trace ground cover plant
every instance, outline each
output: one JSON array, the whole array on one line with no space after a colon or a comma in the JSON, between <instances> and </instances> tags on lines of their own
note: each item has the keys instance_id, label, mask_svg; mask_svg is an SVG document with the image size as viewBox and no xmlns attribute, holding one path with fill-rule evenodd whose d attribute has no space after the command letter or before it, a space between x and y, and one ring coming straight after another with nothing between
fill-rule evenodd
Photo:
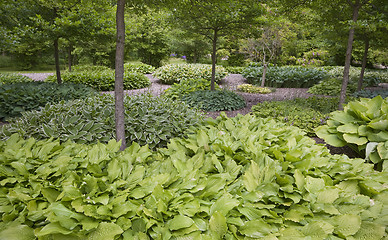
<instances>
[{"instance_id":1,"label":"ground cover plant","mask_svg":"<svg viewBox=\"0 0 388 240\"><path fill-rule=\"evenodd\" d=\"M352 94L353 97L360 98L373 98L379 95L383 98L387 98L388 96L388 91L387 89L373 90L368 89L364 89L364 90L359 91Z\"/></svg>"},{"instance_id":2,"label":"ground cover plant","mask_svg":"<svg viewBox=\"0 0 388 240\"><path fill-rule=\"evenodd\" d=\"M92 72L101 72L109 70L113 70L112 69L106 66L100 65L75 65L74 67L73 65L71 70L75 72L85 72L83 71Z\"/></svg>"},{"instance_id":3,"label":"ground cover plant","mask_svg":"<svg viewBox=\"0 0 388 240\"><path fill-rule=\"evenodd\" d=\"M207 64L169 64L159 68L154 72L153 76L159 79L162 83L171 85L174 83L178 83L183 80L188 79L196 79L201 78L205 79L209 81L211 80L211 76L212 70L211 65ZM223 66L216 66L216 71L215 80L217 83L221 81L228 74Z\"/></svg>"},{"instance_id":4,"label":"ground cover plant","mask_svg":"<svg viewBox=\"0 0 388 240\"><path fill-rule=\"evenodd\" d=\"M317 84L309 88L310 89L306 92L317 95L335 96L339 96L341 91L342 83L342 79L336 78L328 78L330 79L325 79L320 82ZM355 92L357 88L357 83L355 82L349 82L348 86L347 87L347 94L349 95Z\"/></svg>"},{"instance_id":5,"label":"ground cover plant","mask_svg":"<svg viewBox=\"0 0 388 240\"><path fill-rule=\"evenodd\" d=\"M257 118L251 115L241 116L230 119L223 116L195 130L186 138L176 138L165 148L152 152L146 146L142 147L135 143L122 152L118 151L121 144L111 141L107 144L83 145L70 142L61 143L52 139L40 141L31 138L26 140L14 134L9 140L0 142L0 200L1 210L0 235L9 240L16 240L23 236L27 239L123 239L277 239L281 240L296 239L361 239L376 240L386 238L388 192L387 173L374 171L371 164L364 163L362 159L350 159L344 155L331 155L323 145L317 145L299 129L271 120Z\"/></svg>"},{"instance_id":6,"label":"ground cover plant","mask_svg":"<svg viewBox=\"0 0 388 240\"><path fill-rule=\"evenodd\" d=\"M166 89L163 96L175 100L180 99L185 95L192 92L202 90L210 90L211 86L211 82L207 80L202 78L196 78L194 79L186 79L182 80L178 83L174 83L170 88ZM219 89L219 85L215 83L215 89Z\"/></svg>"},{"instance_id":7,"label":"ground cover plant","mask_svg":"<svg viewBox=\"0 0 388 240\"><path fill-rule=\"evenodd\" d=\"M63 84L40 82L23 82L19 83L7 84L0 85L0 120L5 120L11 117L15 117L20 116L24 111L37 110L49 103L51 104L59 102L63 100L66 101L74 99L79 99L97 95L99 94L94 89L81 84L77 84L69 83Z\"/></svg>"},{"instance_id":8,"label":"ground cover plant","mask_svg":"<svg viewBox=\"0 0 388 240\"><path fill-rule=\"evenodd\" d=\"M376 86L380 83L388 82L388 71L386 70L379 70L365 69L363 84L364 87L371 87ZM324 66L326 67L322 67L322 69L326 70L331 77L336 78L342 78L343 76L344 67L342 66ZM351 66L349 71L349 78L351 82L353 82L357 83L360 77L361 69L360 67L353 67Z\"/></svg>"},{"instance_id":9,"label":"ground cover plant","mask_svg":"<svg viewBox=\"0 0 388 240\"><path fill-rule=\"evenodd\" d=\"M124 66L124 71L127 72L135 72L145 74L150 74L154 72L155 71L155 67L152 66L144 63L125 63Z\"/></svg>"},{"instance_id":10,"label":"ground cover plant","mask_svg":"<svg viewBox=\"0 0 388 240\"><path fill-rule=\"evenodd\" d=\"M66 71L62 72L61 78L64 83L75 83L84 84L93 88L99 91L113 91L114 89L115 75L114 70L102 70L100 71L76 71L70 72ZM149 79L143 74L135 72L125 72L123 81L125 90L137 89L144 88L148 87L151 83ZM50 75L45 81L52 82L57 82L56 75Z\"/></svg>"},{"instance_id":11,"label":"ground cover plant","mask_svg":"<svg viewBox=\"0 0 388 240\"><path fill-rule=\"evenodd\" d=\"M8 84L22 82L31 82L34 81L30 78L26 76L20 75L22 74L10 73L0 73L0 85L4 84Z\"/></svg>"},{"instance_id":12,"label":"ground cover plant","mask_svg":"<svg viewBox=\"0 0 388 240\"><path fill-rule=\"evenodd\" d=\"M261 87L255 86L251 84L242 84L238 86L237 89L238 90L242 92L251 93L258 93L263 94L270 93L273 91L269 88L265 87Z\"/></svg>"},{"instance_id":13,"label":"ground cover plant","mask_svg":"<svg viewBox=\"0 0 388 240\"><path fill-rule=\"evenodd\" d=\"M0 137L5 140L14 133L18 133L25 138L33 137L37 139L58 138L63 142L70 140L79 143L86 143L107 142L115 137L114 102L114 97L110 95L104 95L90 98L66 102L62 102L53 105L49 104L39 111L24 112L20 118L9 119L10 124L4 125L0 132ZM163 98L153 97L149 95L140 95L136 96L126 97L124 102L125 112L126 139L129 143L134 141L142 145L148 144L150 148L161 147L165 146L170 138L182 136L188 128L201 124L202 118L199 112L191 109L183 103Z\"/></svg>"},{"instance_id":14,"label":"ground cover plant","mask_svg":"<svg viewBox=\"0 0 388 240\"><path fill-rule=\"evenodd\" d=\"M214 111L231 111L240 109L245 107L246 105L244 98L232 91L226 90L217 90L213 91L209 90L201 90L197 91L191 92L183 96L181 100L189 105L189 106L201 109L201 110L213 112Z\"/></svg>"},{"instance_id":15,"label":"ground cover plant","mask_svg":"<svg viewBox=\"0 0 388 240\"><path fill-rule=\"evenodd\" d=\"M315 128L319 126L324 125L329 117L329 113L336 110L338 107L338 98L308 97L310 98L297 98L292 100L274 101L265 101L252 107L252 112L255 116L263 118L272 118L277 120L300 128L307 132L308 136L315 136Z\"/></svg>"},{"instance_id":16,"label":"ground cover plant","mask_svg":"<svg viewBox=\"0 0 388 240\"><path fill-rule=\"evenodd\" d=\"M226 66L225 68L228 73L233 74L241 74L245 68L246 67L230 66Z\"/></svg>"},{"instance_id":17,"label":"ground cover plant","mask_svg":"<svg viewBox=\"0 0 388 240\"><path fill-rule=\"evenodd\" d=\"M279 67L275 66L271 66L267 68L265 86L271 87L282 88L307 88L312 86L328 76L326 72L315 68L311 68L296 66L285 66ZM242 75L247 79L248 83L256 85L260 85L262 80L263 70L263 66L257 66L257 64L253 64L243 70Z\"/></svg>"},{"instance_id":18,"label":"ground cover plant","mask_svg":"<svg viewBox=\"0 0 388 240\"><path fill-rule=\"evenodd\" d=\"M372 99L364 98L354 101L352 101L345 105L343 111L336 111L331 113L327 125L321 126L316 130L316 134L330 145L338 147L347 145L371 162L376 165L376 169L384 171L388 171L388 121L387 117L388 113L388 99L384 99L380 96L377 96Z\"/></svg>"}]
</instances>

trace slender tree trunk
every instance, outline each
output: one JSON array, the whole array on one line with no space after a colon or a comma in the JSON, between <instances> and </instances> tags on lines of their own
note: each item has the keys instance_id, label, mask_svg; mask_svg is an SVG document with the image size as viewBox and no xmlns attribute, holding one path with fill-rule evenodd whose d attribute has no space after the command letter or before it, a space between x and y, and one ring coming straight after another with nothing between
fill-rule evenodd
<instances>
[{"instance_id":1,"label":"slender tree trunk","mask_svg":"<svg viewBox=\"0 0 388 240\"><path fill-rule=\"evenodd\" d=\"M263 60L263 72L261 84L261 87L264 87L265 86L266 74L267 69L266 56L264 47L263 46L263 51L264 55Z\"/></svg>"},{"instance_id":2,"label":"slender tree trunk","mask_svg":"<svg viewBox=\"0 0 388 240\"><path fill-rule=\"evenodd\" d=\"M363 58L362 67L359 80L358 83L357 91L360 91L362 87L364 75L367 62L368 51L369 47L369 40L368 36L365 40L365 45L364 54Z\"/></svg>"},{"instance_id":3,"label":"slender tree trunk","mask_svg":"<svg viewBox=\"0 0 388 240\"><path fill-rule=\"evenodd\" d=\"M343 104L345 103L347 86L349 81L349 73L351 60L352 52L352 47L354 36L355 31L355 27L353 26L352 26L349 32L346 55L344 70L343 79L340 96L339 103L339 110L343 110ZM353 7L353 15L352 20L354 24L357 20L359 12L359 10L361 6L360 0L357 0L355 4L351 7Z\"/></svg>"},{"instance_id":4,"label":"slender tree trunk","mask_svg":"<svg viewBox=\"0 0 388 240\"><path fill-rule=\"evenodd\" d=\"M216 63L217 57L216 59L217 42L217 37L218 30L214 30L214 34L212 44L212 67L211 84L211 91L214 91L215 89L215 73Z\"/></svg>"},{"instance_id":5,"label":"slender tree trunk","mask_svg":"<svg viewBox=\"0 0 388 240\"><path fill-rule=\"evenodd\" d=\"M123 84L124 70L124 51L125 35L124 12L125 0L117 0L116 23L116 32L117 30L115 65L115 113L116 135L116 140L119 141L121 140L121 145L120 150L124 150L126 148L125 131L124 98L124 88Z\"/></svg>"},{"instance_id":6,"label":"slender tree trunk","mask_svg":"<svg viewBox=\"0 0 388 240\"><path fill-rule=\"evenodd\" d=\"M60 84L62 83L61 75L60 70L59 53L58 40L58 38L57 37L54 41L54 51L55 65L56 69L57 83Z\"/></svg>"},{"instance_id":7,"label":"slender tree trunk","mask_svg":"<svg viewBox=\"0 0 388 240\"><path fill-rule=\"evenodd\" d=\"M71 43L69 43L68 52L68 69L70 73L72 69L71 70L72 64L72 50L73 48Z\"/></svg>"}]
</instances>

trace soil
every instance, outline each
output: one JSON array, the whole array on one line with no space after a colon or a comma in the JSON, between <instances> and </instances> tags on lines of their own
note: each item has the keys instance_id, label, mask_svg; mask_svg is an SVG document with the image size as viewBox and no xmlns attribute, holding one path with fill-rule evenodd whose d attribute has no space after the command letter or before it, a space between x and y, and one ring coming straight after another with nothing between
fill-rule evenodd
<instances>
[{"instance_id":1,"label":"soil","mask_svg":"<svg viewBox=\"0 0 388 240\"><path fill-rule=\"evenodd\" d=\"M239 74L231 74L221 81L219 85L223 88L235 91L245 99L246 103L246 107L233 111L224 111L228 117L234 117L240 114L244 115L251 112L251 107L263 101L275 101L288 100L296 98L307 98L314 95L307 93L308 88L277 88L274 92L267 94L254 94L238 92L236 86L246 83L245 79ZM150 79L151 83L150 87L136 90L126 90L125 93L129 95L133 95L150 92L153 95L158 96L162 94L165 90L171 86L162 84L161 84L159 80L155 78L150 74L146 75ZM332 154L345 154L352 158L361 157L349 147L334 147L326 144L322 139L315 137L314 140L319 144L325 144ZM47 76L53 73L34 73L32 74L23 74L35 80L40 81L44 80ZM221 112L206 112L204 116L215 118L219 116ZM0 126L4 124L0 122Z\"/></svg>"}]
</instances>

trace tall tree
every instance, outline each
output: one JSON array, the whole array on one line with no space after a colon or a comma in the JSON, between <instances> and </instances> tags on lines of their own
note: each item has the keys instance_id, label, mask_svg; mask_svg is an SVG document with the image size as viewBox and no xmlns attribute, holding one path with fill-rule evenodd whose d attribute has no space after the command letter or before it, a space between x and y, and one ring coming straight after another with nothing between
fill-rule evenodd
<instances>
[{"instance_id":1,"label":"tall tree","mask_svg":"<svg viewBox=\"0 0 388 240\"><path fill-rule=\"evenodd\" d=\"M189 31L203 35L211 41L212 45L212 71L211 90L215 90L215 72L217 44L220 37L229 34L238 34L243 29L249 27L249 24L252 24L257 16L261 15L262 7L259 0L214 0L192 1L186 1L182 0L172 6L173 11L172 16L177 21L186 29Z\"/></svg>"},{"instance_id":2,"label":"tall tree","mask_svg":"<svg viewBox=\"0 0 388 240\"><path fill-rule=\"evenodd\" d=\"M124 150L126 147L125 131L124 100L124 89L123 85L124 67L124 57L125 53L124 49L125 43L125 25L124 18L125 0L117 0L116 21L116 27L117 31L116 42L116 47L115 70L115 114L116 134L116 138L118 141L121 140L121 145L120 150Z\"/></svg>"}]
</instances>

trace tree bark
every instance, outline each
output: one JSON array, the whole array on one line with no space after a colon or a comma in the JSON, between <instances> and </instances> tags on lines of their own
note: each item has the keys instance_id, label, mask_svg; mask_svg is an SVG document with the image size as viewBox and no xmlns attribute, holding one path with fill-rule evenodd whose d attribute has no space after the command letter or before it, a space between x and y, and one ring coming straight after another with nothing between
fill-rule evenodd
<instances>
[{"instance_id":1,"label":"tree bark","mask_svg":"<svg viewBox=\"0 0 388 240\"><path fill-rule=\"evenodd\" d=\"M57 37L54 41L54 51L55 65L56 69L57 83L60 84L62 83L61 75L60 70L59 53L58 40L58 38Z\"/></svg>"},{"instance_id":2,"label":"tree bark","mask_svg":"<svg viewBox=\"0 0 388 240\"><path fill-rule=\"evenodd\" d=\"M116 45L115 68L115 113L116 135L116 140L119 141L121 140L121 145L120 150L124 150L126 148L125 131L125 126L124 103L124 88L123 84L124 70L124 51L125 37L125 33L124 12L125 0L117 0L116 23Z\"/></svg>"},{"instance_id":3,"label":"tree bark","mask_svg":"<svg viewBox=\"0 0 388 240\"><path fill-rule=\"evenodd\" d=\"M362 63L362 67L359 80L358 83L357 91L360 91L362 87L364 75L367 62L368 51L369 47L369 40L368 36L365 40L365 46L363 59Z\"/></svg>"},{"instance_id":4,"label":"tree bark","mask_svg":"<svg viewBox=\"0 0 388 240\"><path fill-rule=\"evenodd\" d=\"M265 49L263 46L263 55L264 53L263 60L263 73L262 78L261 87L264 87L265 85L266 75L267 67L266 58Z\"/></svg>"},{"instance_id":5,"label":"tree bark","mask_svg":"<svg viewBox=\"0 0 388 240\"><path fill-rule=\"evenodd\" d=\"M70 73L72 69L71 70L72 64L72 50L73 48L71 43L69 43L68 52L68 69Z\"/></svg>"},{"instance_id":6,"label":"tree bark","mask_svg":"<svg viewBox=\"0 0 388 240\"><path fill-rule=\"evenodd\" d=\"M216 56L217 44L218 30L214 30L214 33L212 41L212 67L211 84L211 91L214 91L215 89L215 76L216 60L217 60Z\"/></svg>"},{"instance_id":7,"label":"tree bark","mask_svg":"<svg viewBox=\"0 0 388 240\"><path fill-rule=\"evenodd\" d=\"M345 62L343 78L339 102L339 110L343 110L343 104L345 103L347 86L349 81L349 73L351 60L352 52L352 46L354 38L355 28L353 25L349 31L349 33L347 47ZM356 4L352 5L353 9L353 13L352 20L354 24L357 20L359 12L359 10L361 6L360 0L356 0Z\"/></svg>"}]
</instances>

